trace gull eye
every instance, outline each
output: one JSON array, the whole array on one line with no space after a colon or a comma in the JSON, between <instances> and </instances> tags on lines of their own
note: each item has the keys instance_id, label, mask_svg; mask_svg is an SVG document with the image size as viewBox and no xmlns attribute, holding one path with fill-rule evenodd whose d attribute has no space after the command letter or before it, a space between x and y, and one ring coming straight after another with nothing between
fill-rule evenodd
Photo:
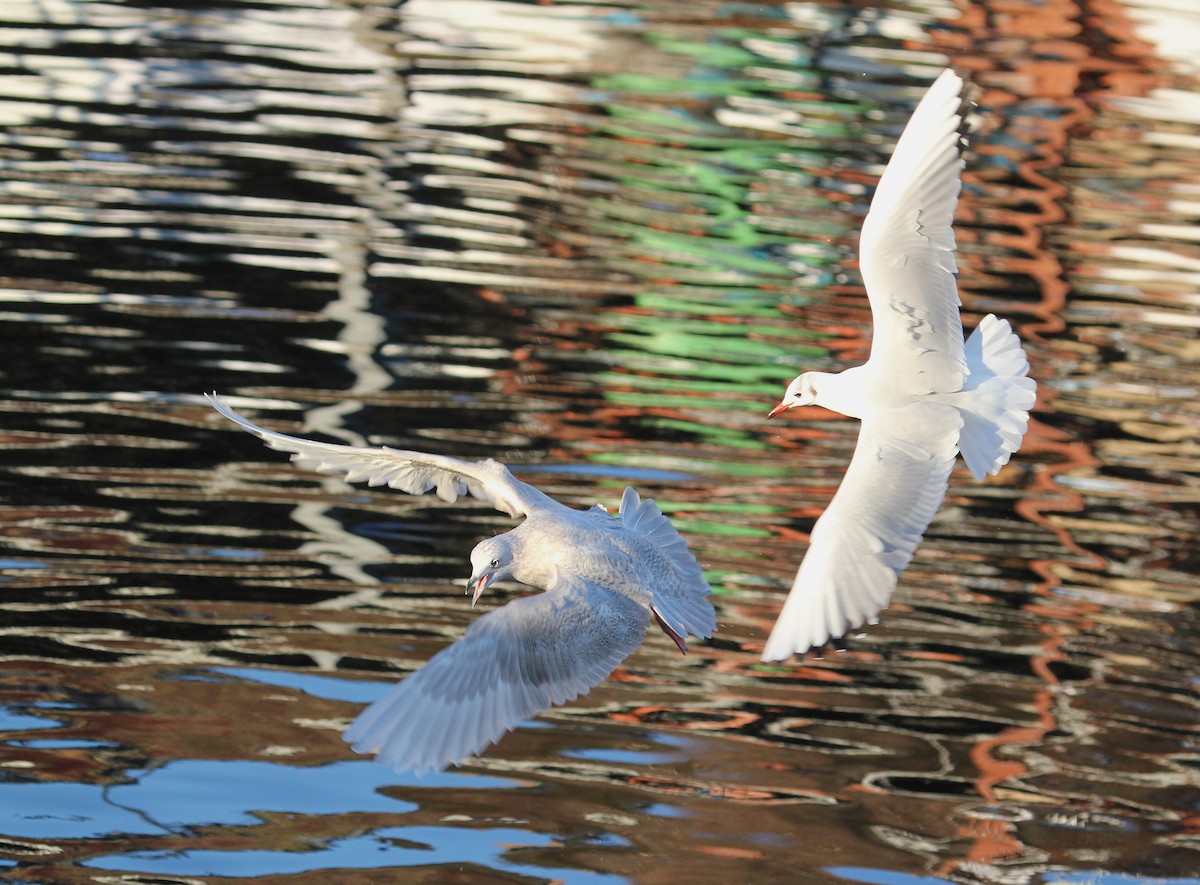
<instances>
[{"instance_id":1,"label":"gull eye","mask_svg":"<svg viewBox=\"0 0 1200 885\"><path fill-rule=\"evenodd\" d=\"M498 559L492 559L490 563L490 567L495 568L499 567L500 563Z\"/></svg>"}]
</instances>

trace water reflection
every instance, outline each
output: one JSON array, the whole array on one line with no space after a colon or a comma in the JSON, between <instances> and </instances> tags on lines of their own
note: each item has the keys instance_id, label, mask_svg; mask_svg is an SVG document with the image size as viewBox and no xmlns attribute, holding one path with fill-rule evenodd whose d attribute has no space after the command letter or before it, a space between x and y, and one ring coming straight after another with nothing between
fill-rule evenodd
<instances>
[{"instance_id":1,"label":"water reflection","mask_svg":"<svg viewBox=\"0 0 1200 885\"><path fill-rule=\"evenodd\" d=\"M30 881L71 882L82 876L250 876L463 875L533 881L828 880L1029 882L1183 880L1194 872L1196 387L1194 58L1160 36L1187 33L1187 11L1114 7L1083 22L1075 3L1004 9L924 3L884 9L816 3L645 7L480 2L283 6L235 3L181 10L34 1L8 4L0 138L0 312L10 350L0 397L1 476L0 873ZM864 357L868 317L852 256L872 184L922 87L948 57L975 75L982 118L958 226L965 311L1013 316L1028 341L1043 395L1023 453L988 484L957 480L881 625L829 658L770 668L756 660L812 526L848 463L854 429L821 416L775 428L760 420L782 380ZM564 502L614 504L628 481L659 501L699 553L717 592L721 633L683 659L659 636L580 702L523 725L468 771L415 781L351 758L338 733L363 704L461 633L472 617L458 591L472 544L509 521L464 502L454 507L299 474L220 426L197 396L214 388L270 426L358 444L387 444L513 462Z\"/></svg>"},{"instance_id":2,"label":"water reflection","mask_svg":"<svg viewBox=\"0 0 1200 885\"><path fill-rule=\"evenodd\" d=\"M294 851L244 850L168 852L135 852L85 864L91 868L134 871L155 876L230 876L247 877L304 873L335 869L341 871L386 868L400 869L452 864L467 874L487 875L490 871L569 883L617 883L629 881L620 877L560 868L536 862L539 855L552 855L563 847L547 837L512 828L471 828L471 839L463 839L463 829L456 827L390 827L357 838L332 840L310 856Z\"/></svg>"}]
</instances>

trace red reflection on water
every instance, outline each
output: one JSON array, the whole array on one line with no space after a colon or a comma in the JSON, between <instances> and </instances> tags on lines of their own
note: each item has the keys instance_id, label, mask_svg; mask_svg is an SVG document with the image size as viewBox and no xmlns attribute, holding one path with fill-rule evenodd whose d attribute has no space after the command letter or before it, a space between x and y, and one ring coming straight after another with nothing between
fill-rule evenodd
<instances>
[{"instance_id":1,"label":"red reflection on water","mask_svg":"<svg viewBox=\"0 0 1200 885\"><path fill-rule=\"evenodd\" d=\"M1032 705L1037 714L1037 725L1007 728L993 738L978 742L971 750L971 760L981 772L976 779L976 786L983 798L990 802L997 801L996 786L1006 780L1019 778L1030 772L1025 764L1017 760L997 758L996 751L1011 744L1037 744L1057 725L1052 711L1053 697L1049 691L1039 691L1034 694ZM1032 659L1033 670L1049 685L1057 685L1058 681L1047 666L1051 662L1064 660L1062 650L1063 636L1051 635L1041 645L1044 653ZM1048 627L1046 632L1051 632L1053 628Z\"/></svg>"},{"instance_id":2,"label":"red reflection on water","mask_svg":"<svg viewBox=\"0 0 1200 885\"><path fill-rule=\"evenodd\" d=\"M984 3L963 6L959 33L938 35L958 52L954 65L971 72L982 92L978 103L993 112L1002 108L1006 134L1026 144L1019 155L1008 146L977 139L979 157L1017 160L1017 175L1007 172L1005 163L969 165L966 180L983 191L978 199L965 198L960 216L972 226L959 228L965 288L990 285L998 290L1014 281L1037 298L1023 306L1034 319L1018 324L1019 334L1029 343L1034 377L1047 377L1042 369L1074 365L1080 352L1057 345L1056 336L1063 332L1070 285L1064 266L1047 242L1056 225L1067 221L1072 197L1061 173L1069 139L1089 120L1106 92L1143 92L1153 85L1143 72L1158 66L1146 44L1137 39L1125 11L1115 4L1085 7L1067 0L1035 5ZM1054 595L1071 567L1099 571L1109 568L1105 558L1079 544L1062 514L1083 512L1085 497L1059 481L1060 475L1085 475L1101 466L1090 444L1034 419L1018 456L1041 466L1027 475L1025 490L1013 508L1019 516L1053 535L1067 556L1032 560L1027 564L1039 579L1033 590L1037 599L1022 606L1043 635L1028 663L1039 683L1027 702L1034 718L976 742L970 752L977 791L990 804L1000 804L1013 791L1036 790L1019 783L1032 773L1024 758L1026 748L1041 746L1060 725L1055 708L1061 701L1054 665L1069 660L1068 639L1092 627L1098 606ZM1027 850L1014 822L1004 816L968 816L958 829L970 843L961 860L943 862L942 874L953 874L966 864L1012 863ZM1039 408L1056 415L1057 391L1043 383L1039 391ZM1083 27L1094 37L1086 41L1079 39Z\"/></svg>"}]
</instances>

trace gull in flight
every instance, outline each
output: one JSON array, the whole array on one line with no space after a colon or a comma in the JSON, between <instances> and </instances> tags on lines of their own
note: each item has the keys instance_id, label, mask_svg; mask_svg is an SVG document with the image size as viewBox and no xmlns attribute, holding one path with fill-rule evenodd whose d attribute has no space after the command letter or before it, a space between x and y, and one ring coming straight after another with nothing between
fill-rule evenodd
<instances>
[{"instance_id":1,"label":"gull in flight","mask_svg":"<svg viewBox=\"0 0 1200 885\"><path fill-rule=\"evenodd\" d=\"M806 372L793 380L770 417L800 406L817 405L861 421L856 451L832 501L814 527L809 547L761 657L776 662L808 651L878 619L943 499L957 453L977 480L998 472L1020 446L1037 393L1026 355L1007 321L988 314L964 344L955 274L953 219L961 184L964 113L963 80L949 69L939 76L915 109L879 182L860 236L860 266L872 310L873 336L868 362L838 373Z\"/></svg>"},{"instance_id":2,"label":"gull in flight","mask_svg":"<svg viewBox=\"0 0 1200 885\"><path fill-rule=\"evenodd\" d=\"M687 654L686 634L709 638L717 627L704 573L682 538L653 502L626 487L616 518L601 506L574 511L518 479L503 465L490 459L478 462L388 448L361 448L306 440L266 430L250 422L214 394L205 396L217 411L273 448L289 453L298 466L419 495L432 490L448 503L467 493L524 522L512 530L480 542L470 554L473 572L466 585L474 603L493 582L512 579L546 591L514 600L476 620L460 638L366 709L343 735L357 752L376 753L378 762L420 774L445 769L481 752L523 721L552 706L568 703L604 680L641 643L652 620Z\"/></svg>"}]
</instances>

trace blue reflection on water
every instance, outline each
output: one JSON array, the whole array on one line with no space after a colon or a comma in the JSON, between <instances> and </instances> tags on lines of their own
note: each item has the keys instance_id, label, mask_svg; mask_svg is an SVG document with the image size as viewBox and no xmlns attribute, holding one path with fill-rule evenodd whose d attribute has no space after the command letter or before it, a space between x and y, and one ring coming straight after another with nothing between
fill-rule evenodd
<instances>
[{"instance_id":1,"label":"blue reflection on water","mask_svg":"<svg viewBox=\"0 0 1200 885\"><path fill-rule=\"evenodd\" d=\"M267 685L296 689L314 697L358 703L369 703L378 699L395 683L394 679L387 682L354 680L298 672L229 667L211 667L210 672Z\"/></svg>"},{"instance_id":2,"label":"blue reflection on water","mask_svg":"<svg viewBox=\"0 0 1200 885\"><path fill-rule=\"evenodd\" d=\"M15 731L22 731L34 729L40 730L61 727L61 723L22 713L15 712L9 707L0 706L0 732Z\"/></svg>"},{"instance_id":3,"label":"blue reflection on water","mask_svg":"<svg viewBox=\"0 0 1200 885\"><path fill-rule=\"evenodd\" d=\"M241 825L259 822L254 812L329 814L344 812L377 812L407 813L418 806L382 795L378 790L395 782L392 771L364 762L339 762L331 765L305 768L260 761L185 760L172 762L152 771L136 773L137 783L112 787L108 793L113 801L127 808L135 808L150 819L172 829L218 824Z\"/></svg>"},{"instance_id":4,"label":"blue reflection on water","mask_svg":"<svg viewBox=\"0 0 1200 885\"><path fill-rule=\"evenodd\" d=\"M622 877L583 871L536 866L507 859L506 855L515 849L548 848L558 844L554 837L512 828L484 829L425 826L385 828L360 837L334 840L311 852L255 850L251 851L141 851L84 861L83 866L156 875L217 876L243 876L282 875L324 870L425 866L437 864L470 865L541 878L551 878L572 885L595 885L626 882Z\"/></svg>"},{"instance_id":5,"label":"blue reflection on water","mask_svg":"<svg viewBox=\"0 0 1200 885\"><path fill-rule=\"evenodd\" d=\"M0 784L0 832L9 837L22 837L34 839L76 839L97 838L118 834L161 834L164 829L145 819L137 812L112 804L103 786L65 783L34 783Z\"/></svg>"},{"instance_id":6,"label":"blue reflection on water","mask_svg":"<svg viewBox=\"0 0 1200 885\"><path fill-rule=\"evenodd\" d=\"M118 834L159 833L215 824L240 825L259 823L255 812L309 813L318 814L361 812L410 813L417 805L382 795L379 788L396 784L395 773L369 762L343 762L321 767L301 768L265 762L184 760L173 762L151 771L129 772L134 782L112 786L36 782L0 784L0 834L38 838L96 838ZM501 786L506 782L479 777L456 776L461 786Z\"/></svg>"},{"instance_id":7,"label":"blue reflection on water","mask_svg":"<svg viewBox=\"0 0 1200 885\"><path fill-rule=\"evenodd\" d=\"M238 560L249 559L264 559L266 554L261 551L226 548L190 548L188 552L192 554L203 555L209 555L221 558L238 559Z\"/></svg>"},{"instance_id":8,"label":"blue reflection on water","mask_svg":"<svg viewBox=\"0 0 1200 885\"><path fill-rule=\"evenodd\" d=\"M678 818L683 818L688 816L688 812L681 808L662 803L656 803L639 810L646 814L657 817Z\"/></svg>"},{"instance_id":9,"label":"blue reflection on water","mask_svg":"<svg viewBox=\"0 0 1200 885\"><path fill-rule=\"evenodd\" d=\"M663 764L677 761L687 758L682 754L657 751L643 751L602 747L564 751L561 755L591 761L597 761L621 764Z\"/></svg>"},{"instance_id":10,"label":"blue reflection on water","mask_svg":"<svg viewBox=\"0 0 1200 885\"><path fill-rule=\"evenodd\" d=\"M954 885L951 881L943 878L913 875L881 869L849 867L830 867L825 870L833 875L859 882L870 883L870 885Z\"/></svg>"}]
</instances>

